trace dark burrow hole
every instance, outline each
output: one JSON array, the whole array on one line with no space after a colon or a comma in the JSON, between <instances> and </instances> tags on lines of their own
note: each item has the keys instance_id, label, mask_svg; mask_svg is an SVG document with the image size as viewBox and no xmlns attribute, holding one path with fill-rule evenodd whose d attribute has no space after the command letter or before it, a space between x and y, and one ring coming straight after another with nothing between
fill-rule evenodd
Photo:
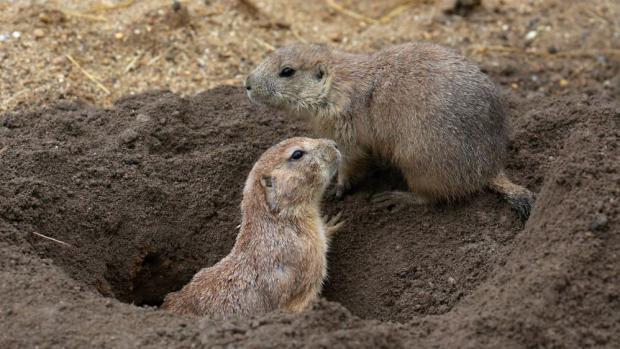
<instances>
[{"instance_id":1,"label":"dark burrow hole","mask_svg":"<svg viewBox=\"0 0 620 349\"><path fill-rule=\"evenodd\" d=\"M169 253L157 252L149 252L133 267L125 271L109 266L108 271L107 279L111 287L113 295L121 301L139 306L152 306L159 307L168 293L179 290L190 281L194 274L201 268L196 261L185 260L171 257Z\"/></svg>"}]
</instances>

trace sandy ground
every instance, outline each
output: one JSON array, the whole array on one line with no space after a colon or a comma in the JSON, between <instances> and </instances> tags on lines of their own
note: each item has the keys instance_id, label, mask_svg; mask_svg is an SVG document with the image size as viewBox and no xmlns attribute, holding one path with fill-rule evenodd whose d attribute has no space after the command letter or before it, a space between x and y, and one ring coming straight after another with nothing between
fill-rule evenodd
<instances>
[{"instance_id":1,"label":"sandy ground","mask_svg":"<svg viewBox=\"0 0 620 349\"><path fill-rule=\"evenodd\" d=\"M26 108L63 98L78 97L95 104L108 106L119 97L153 88L165 88L183 94L195 94L223 84L239 84L256 63L274 47L297 41L328 42L343 48L359 51L373 50L390 44L415 40L424 40L442 43L460 50L490 71L499 71L506 75L502 82L523 93L560 94L572 89L581 89L594 83L617 93L620 85L618 66L620 55L620 5L615 0L579 1L512 1L488 0L465 16L446 15L431 1L253 1L220 0L183 2L182 10L174 12L168 0L138 1L21 1L0 2L0 110ZM346 12L335 10L329 3L340 5ZM346 15L353 10L365 20Z\"/></svg>"},{"instance_id":2,"label":"sandy ground","mask_svg":"<svg viewBox=\"0 0 620 349\"><path fill-rule=\"evenodd\" d=\"M189 12L174 11L166 1L138 2L116 8L102 7L100 2L46 2L0 2L0 54L0 221L0 347L290 347L364 347L371 348L446 347L552 347L556 348L619 347L620 323L619 151L620 91L618 46L620 7L616 2L486 1L473 11L444 14L431 2L334 2L345 7L337 10L327 2L258 2L216 1L183 3ZM402 187L402 178L391 170L378 168L345 201L326 201L326 212L343 210L349 223L334 241L329 257L329 279L319 304L299 315L273 313L262 317L225 322L167 314L156 309L165 294L181 287L199 269L214 263L228 253L235 239L243 181L254 161L267 147L288 136L311 134L306 125L250 103L240 87L219 85L238 85L248 71L274 46L299 40L327 42L353 50L371 50L394 43L422 39L453 46L477 61L501 88L513 127L508 174L539 194L531 220L522 225L501 197L487 191L458 204L408 208L398 212L376 207L368 201L373 192Z\"/></svg>"}]
</instances>

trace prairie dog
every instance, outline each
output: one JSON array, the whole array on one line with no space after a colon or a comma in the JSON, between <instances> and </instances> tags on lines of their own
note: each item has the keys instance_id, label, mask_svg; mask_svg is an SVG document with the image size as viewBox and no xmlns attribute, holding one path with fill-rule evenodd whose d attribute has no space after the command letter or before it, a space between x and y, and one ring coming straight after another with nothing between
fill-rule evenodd
<instances>
[{"instance_id":1,"label":"prairie dog","mask_svg":"<svg viewBox=\"0 0 620 349\"><path fill-rule=\"evenodd\" d=\"M338 167L341 157L332 140L304 138L292 138L283 141L267 150L254 165L245 184L241 206L242 220L236 242L230 254L211 267L202 269L179 291L168 294L161 308L175 313L203 315L215 318L246 317L280 309L295 312L303 311L320 293L326 274L326 255L330 238L342 225L338 216L326 222L320 215L320 201Z\"/></svg>"},{"instance_id":2,"label":"prairie dog","mask_svg":"<svg viewBox=\"0 0 620 349\"><path fill-rule=\"evenodd\" d=\"M371 54L352 54L319 44L295 44L278 49L267 57L246 79L246 88L249 97L253 102L296 113L309 119L315 131L322 136L336 140L344 157L339 170L336 195L340 196L365 174L370 155L381 157L400 169L412 193L385 193L382 198L409 197L409 201L422 204L438 200L456 200L487 187L504 194L524 221L528 218L535 196L527 189L511 182L503 172L508 142L508 130L505 112L493 83L477 66L451 50L437 45L424 43L409 43L387 48Z\"/></svg>"}]
</instances>

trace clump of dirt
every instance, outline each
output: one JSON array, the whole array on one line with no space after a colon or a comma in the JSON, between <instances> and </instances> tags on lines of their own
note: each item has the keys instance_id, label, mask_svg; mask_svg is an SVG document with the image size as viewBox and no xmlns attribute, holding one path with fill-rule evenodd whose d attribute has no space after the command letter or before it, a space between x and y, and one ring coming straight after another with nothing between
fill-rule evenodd
<instances>
[{"instance_id":1,"label":"clump of dirt","mask_svg":"<svg viewBox=\"0 0 620 349\"><path fill-rule=\"evenodd\" d=\"M298 315L276 313L257 318L223 322L167 314L156 309L165 294L181 287L199 269L213 264L228 253L235 240L243 182L255 160L266 148L287 137L310 134L304 125L276 112L251 105L241 88L223 87L192 97L182 97L164 90L123 98L106 110L78 102L61 102L54 106L29 112L0 114L0 289L3 332L0 345L8 347L60 344L64 347L107 346L186 347L196 345L248 347L263 346L299 347L304 346L408 347L617 346L620 317L620 274L618 223L618 142L620 105L604 92L592 96L575 94L554 98L507 96L515 132L507 171L516 181L540 193L536 207L525 228L501 197L487 191L458 204L388 210L377 208L368 201L372 192L402 186L400 175L380 167L344 201L326 201L326 212L344 210L348 225L335 238L329 256L329 279L320 302L311 310ZM47 240L34 232L65 242Z\"/></svg>"}]
</instances>

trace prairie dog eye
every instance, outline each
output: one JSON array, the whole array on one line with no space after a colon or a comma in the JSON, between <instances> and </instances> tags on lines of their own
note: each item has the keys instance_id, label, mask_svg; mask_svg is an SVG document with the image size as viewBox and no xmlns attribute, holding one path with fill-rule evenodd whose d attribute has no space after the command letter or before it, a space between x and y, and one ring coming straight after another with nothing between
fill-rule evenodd
<instances>
[{"instance_id":1,"label":"prairie dog eye","mask_svg":"<svg viewBox=\"0 0 620 349\"><path fill-rule=\"evenodd\" d=\"M298 160L304 156L305 152L301 150L295 150L292 154L290 158L290 160Z\"/></svg>"},{"instance_id":2,"label":"prairie dog eye","mask_svg":"<svg viewBox=\"0 0 620 349\"><path fill-rule=\"evenodd\" d=\"M279 74L280 77L290 77L294 75L295 71L295 69L288 67L284 67Z\"/></svg>"}]
</instances>

